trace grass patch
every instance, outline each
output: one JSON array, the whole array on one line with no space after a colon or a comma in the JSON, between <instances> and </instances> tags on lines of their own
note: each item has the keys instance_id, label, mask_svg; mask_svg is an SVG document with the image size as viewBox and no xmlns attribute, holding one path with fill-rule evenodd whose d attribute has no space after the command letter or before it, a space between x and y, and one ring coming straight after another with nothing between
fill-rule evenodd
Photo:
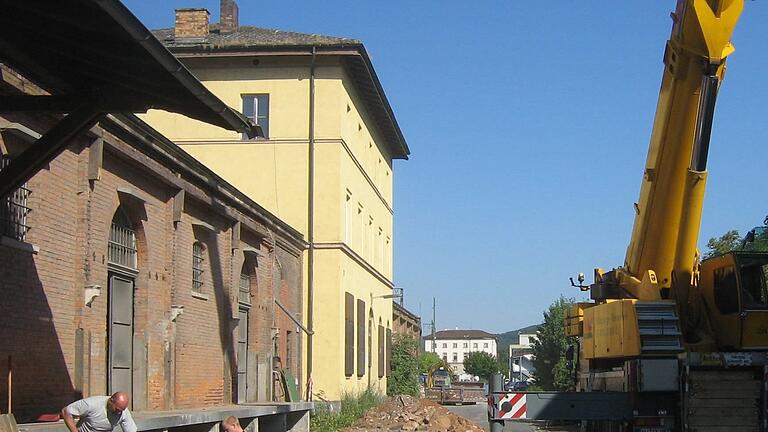
<instances>
[{"instance_id":1,"label":"grass patch","mask_svg":"<svg viewBox=\"0 0 768 432\"><path fill-rule=\"evenodd\" d=\"M310 428L311 432L334 432L342 428L351 426L355 421L361 417L365 411L378 405L384 401L384 396L371 388L367 388L364 392L357 394L353 394L345 393L342 397L340 410L332 411L329 404L325 403L316 403L316 407L310 418Z\"/></svg>"}]
</instances>

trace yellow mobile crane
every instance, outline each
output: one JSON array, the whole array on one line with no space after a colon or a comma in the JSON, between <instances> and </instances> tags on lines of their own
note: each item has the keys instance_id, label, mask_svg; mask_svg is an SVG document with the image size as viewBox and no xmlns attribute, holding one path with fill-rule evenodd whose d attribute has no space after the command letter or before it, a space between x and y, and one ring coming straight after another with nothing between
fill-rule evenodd
<instances>
[{"instance_id":1,"label":"yellow mobile crane","mask_svg":"<svg viewBox=\"0 0 768 432\"><path fill-rule=\"evenodd\" d=\"M580 274L579 287L589 291L593 303L578 304L566 317L566 334L579 337L577 389L585 391L608 391L629 392L632 396L635 428L658 430L703 430L711 426L722 430L766 431L766 355L768 351L768 254L735 252L699 263L697 244L707 174L706 167L716 96L724 76L726 59L734 50L730 37L743 9L743 0L679 0L673 15L672 33L664 54L665 68L631 239L623 266L606 272L599 268L594 271L594 284L586 287ZM601 422L602 426L618 425L622 422Z\"/></svg>"},{"instance_id":2,"label":"yellow mobile crane","mask_svg":"<svg viewBox=\"0 0 768 432\"><path fill-rule=\"evenodd\" d=\"M578 353L574 373L576 393L504 393L493 388L489 400L489 418L493 431L501 421L518 418L539 419L582 419L591 431L767 431L768 369L768 253L735 252L700 262L697 245L707 173L706 168L716 97L725 73L726 58L735 51L730 38L744 6L744 0L678 0L672 19L672 31L664 53L664 73L631 238L623 266L611 270L595 269L593 284L583 285L584 276L580 273L578 288L589 290L592 302L579 304L566 314L566 335L578 337Z\"/></svg>"}]
</instances>

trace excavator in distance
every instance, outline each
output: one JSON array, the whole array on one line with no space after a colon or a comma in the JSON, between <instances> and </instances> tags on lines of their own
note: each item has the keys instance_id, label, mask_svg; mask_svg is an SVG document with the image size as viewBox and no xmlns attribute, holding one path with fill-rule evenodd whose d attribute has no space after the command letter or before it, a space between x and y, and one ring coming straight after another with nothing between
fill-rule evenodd
<instances>
[{"instance_id":1,"label":"excavator in distance","mask_svg":"<svg viewBox=\"0 0 768 432\"><path fill-rule=\"evenodd\" d=\"M768 432L768 253L739 250L701 261L697 247L707 175L707 161L717 95L724 77L727 57L735 51L730 38L744 8L744 0L678 0L672 16L672 31L664 51L664 71L631 238L623 265L610 270L594 269L594 283L585 286L583 274L575 286L590 292L590 302L576 304L566 315L564 331L578 342L571 351L575 393L497 394L489 396L489 418L492 422L517 418L582 420L585 430L664 432L679 431Z\"/></svg>"}]
</instances>

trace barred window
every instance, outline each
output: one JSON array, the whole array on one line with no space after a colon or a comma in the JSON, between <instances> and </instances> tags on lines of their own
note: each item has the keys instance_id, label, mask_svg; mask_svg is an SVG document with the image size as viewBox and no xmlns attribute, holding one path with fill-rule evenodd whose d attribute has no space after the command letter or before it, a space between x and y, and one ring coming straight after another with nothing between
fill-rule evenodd
<instances>
[{"instance_id":1,"label":"barred window","mask_svg":"<svg viewBox=\"0 0 768 432\"><path fill-rule=\"evenodd\" d=\"M116 264L133 269L137 268L137 263L136 256L137 254L135 233L131 223L123 208L119 207L113 218L110 230L110 236L108 244L108 259L110 263Z\"/></svg>"},{"instance_id":2,"label":"barred window","mask_svg":"<svg viewBox=\"0 0 768 432\"><path fill-rule=\"evenodd\" d=\"M239 301L242 303L249 304L251 303L250 292L250 286L251 278L248 274L240 273L239 292Z\"/></svg>"},{"instance_id":3,"label":"barred window","mask_svg":"<svg viewBox=\"0 0 768 432\"><path fill-rule=\"evenodd\" d=\"M29 230L27 223L27 217L31 210L28 206L28 198L31 192L25 182L22 186L0 201L0 234L14 239L20 241L25 241L26 234ZM12 157L8 155L3 155L0 159L0 171L10 164Z\"/></svg>"},{"instance_id":4,"label":"barred window","mask_svg":"<svg viewBox=\"0 0 768 432\"><path fill-rule=\"evenodd\" d=\"M193 275L192 281L193 283L192 287L193 291L200 293L203 287L203 276L204 254L204 248L202 242L195 242L193 245L193 261L192 265Z\"/></svg>"}]
</instances>

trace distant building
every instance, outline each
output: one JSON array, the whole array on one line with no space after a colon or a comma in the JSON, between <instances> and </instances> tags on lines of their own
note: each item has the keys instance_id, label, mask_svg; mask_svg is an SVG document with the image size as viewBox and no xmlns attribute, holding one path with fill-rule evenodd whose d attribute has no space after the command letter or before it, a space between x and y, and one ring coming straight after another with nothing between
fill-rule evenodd
<instances>
[{"instance_id":1,"label":"distant building","mask_svg":"<svg viewBox=\"0 0 768 432\"><path fill-rule=\"evenodd\" d=\"M533 325L518 330L509 347L509 375L511 381L526 381L530 379L535 372L535 368L533 364L534 357L532 348L533 344L537 337L539 325Z\"/></svg>"},{"instance_id":2,"label":"distant building","mask_svg":"<svg viewBox=\"0 0 768 432\"><path fill-rule=\"evenodd\" d=\"M421 337L421 318L407 310L404 306L394 302L393 307L392 330L394 335L401 334L405 334L409 335L418 341Z\"/></svg>"},{"instance_id":3,"label":"distant building","mask_svg":"<svg viewBox=\"0 0 768 432\"><path fill-rule=\"evenodd\" d=\"M486 332L481 330L446 330L435 332L434 337L430 335L424 337L424 348L425 352L435 352L452 367L455 374L460 375L465 373L463 362L466 356L472 352L487 352L495 357L497 354L497 343L495 335Z\"/></svg>"}]
</instances>

